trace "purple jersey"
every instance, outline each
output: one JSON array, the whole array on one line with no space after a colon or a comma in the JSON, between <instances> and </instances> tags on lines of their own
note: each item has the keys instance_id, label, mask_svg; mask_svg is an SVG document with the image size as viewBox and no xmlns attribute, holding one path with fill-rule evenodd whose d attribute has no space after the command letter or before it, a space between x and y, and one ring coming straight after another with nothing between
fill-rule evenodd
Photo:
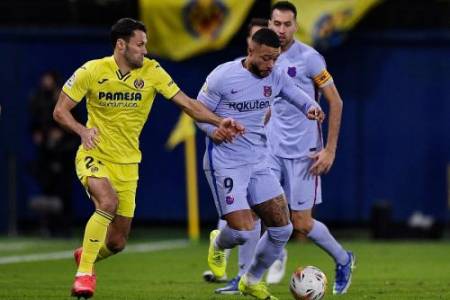
<instances>
[{"instance_id":1,"label":"purple jersey","mask_svg":"<svg viewBox=\"0 0 450 300\"><path fill-rule=\"evenodd\" d=\"M245 134L236 138L232 143L223 143L216 145L207 137L207 149L205 155L204 166L205 170L232 168L248 164L254 164L265 160L267 151L266 138L266 133L263 122L264 116L275 97L279 95L296 107L301 112L305 114L313 106L319 105L293 83L287 75L279 69L274 69L267 77L261 78L254 75L244 67L242 61L232 61L221 65L210 73L197 98L212 111L221 117L230 117L244 125L246 129ZM199 123L200 128L210 134L215 127Z\"/></svg>"},{"instance_id":2,"label":"purple jersey","mask_svg":"<svg viewBox=\"0 0 450 300\"><path fill-rule=\"evenodd\" d=\"M294 105L288 101L284 101L283 96L281 95L275 99L272 108L271 118L267 126L267 132L269 144L273 154L285 158L297 158L306 156L322 148L322 141L319 132L319 126L317 122L307 119L303 113ZM317 100L319 99L317 87L323 87L333 82L331 77L327 71L325 62L323 58L316 50L309 46L299 42L295 41L288 50L282 53L277 61L278 67L287 75L293 83L307 93L310 98Z\"/></svg>"}]
</instances>

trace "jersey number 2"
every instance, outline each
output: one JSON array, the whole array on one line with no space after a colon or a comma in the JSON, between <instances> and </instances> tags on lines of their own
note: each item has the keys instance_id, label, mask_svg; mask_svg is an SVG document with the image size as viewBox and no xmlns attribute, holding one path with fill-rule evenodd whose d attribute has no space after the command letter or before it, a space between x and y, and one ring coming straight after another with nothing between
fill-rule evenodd
<instances>
[{"instance_id":1,"label":"jersey number 2","mask_svg":"<svg viewBox=\"0 0 450 300\"><path fill-rule=\"evenodd\" d=\"M90 169L93 165L94 159L93 157L87 156L86 158L85 156L86 168L86 169Z\"/></svg>"}]
</instances>

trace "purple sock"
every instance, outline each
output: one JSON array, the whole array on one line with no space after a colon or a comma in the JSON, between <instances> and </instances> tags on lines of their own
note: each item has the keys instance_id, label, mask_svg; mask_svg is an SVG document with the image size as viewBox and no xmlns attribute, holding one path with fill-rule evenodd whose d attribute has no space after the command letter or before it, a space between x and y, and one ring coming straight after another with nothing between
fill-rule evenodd
<instances>
[{"instance_id":1,"label":"purple sock","mask_svg":"<svg viewBox=\"0 0 450 300\"><path fill-rule=\"evenodd\" d=\"M249 231L250 233L249 239L243 245L239 246L239 250L238 265L239 269L238 276L242 276L249 268L253 258L255 251L256 246L261 236L261 220L256 220L254 228L252 231Z\"/></svg>"},{"instance_id":2,"label":"purple sock","mask_svg":"<svg viewBox=\"0 0 450 300\"><path fill-rule=\"evenodd\" d=\"M314 219L313 227L308 236L311 240L324 250L331 256L334 258L335 262L339 264L344 265L348 262L348 255L344 248L341 246L331 234L326 225Z\"/></svg>"},{"instance_id":3,"label":"purple sock","mask_svg":"<svg viewBox=\"0 0 450 300\"><path fill-rule=\"evenodd\" d=\"M238 245L242 245L243 244L249 239L251 231L241 231L233 229L226 225L220 232L216 239L216 246L220 249L230 249Z\"/></svg>"},{"instance_id":4,"label":"purple sock","mask_svg":"<svg viewBox=\"0 0 450 300\"><path fill-rule=\"evenodd\" d=\"M257 244L254 257L250 267L248 271L249 277L250 277L259 281L262 277L264 273L280 255L289 239L291 235L293 228L291 223L285 226L277 227L267 227L267 229Z\"/></svg>"},{"instance_id":5,"label":"purple sock","mask_svg":"<svg viewBox=\"0 0 450 300\"><path fill-rule=\"evenodd\" d=\"M218 222L217 229L221 231L227 224L227 222L225 220L221 219L219 219Z\"/></svg>"}]
</instances>

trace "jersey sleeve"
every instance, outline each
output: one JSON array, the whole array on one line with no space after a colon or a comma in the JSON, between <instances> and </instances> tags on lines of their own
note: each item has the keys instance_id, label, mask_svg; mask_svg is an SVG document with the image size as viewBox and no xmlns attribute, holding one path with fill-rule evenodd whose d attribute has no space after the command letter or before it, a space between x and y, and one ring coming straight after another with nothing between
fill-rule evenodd
<instances>
[{"instance_id":1,"label":"jersey sleeve","mask_svg":"<svg viewBox=\"0 0 450 300\"><path fill-rule=\"evenodd\" d=\"M309 110L313 107L320 107L318 103L312 99L287 76L285 72L280 72L280 83L281 85L280 96L294 105L302 111L306 115Z\"/></svg>"},{"instance_id":2,"label":"jersey sleeve","mask_svg":"<svg viewBox=\"0 0 450 300\"><path fill-rule=\"evenodd\" d=\"M325 61L323 57L318 53L312 53L307 60L307 69L308 75L313 81L316 86L320 88L325 86L333 82L332 76L327 70Z\"/></svg>"},{"instance_id":3,"label":"jersey sleeve","mask_svg":"<svg viewBox=\"0 0 450 300\"><path fill-rule=\"evenodd\" d=\"M213 73L208 76L199 93L197 99L203 103L207 108L214 112L216 109L222 97L221 88L218 80L216 74Z\"/></svg>"},{"instance_id":4,"label":"jersey sleeve","mask_svg":"<svg viewBox=\"0 0 450 300\"><path fill-rule=\"evenodd\" d=\"M67 80L62 89L64 93L68 95L71 99L79 103L87 93L91 87L93 79L94 67L93 63L88 62L76 70L71 77Z\"/></svg>"},{"instance_id":5,"label":"jersey sleeve","mask_svg":"<svg viewBox=\"0 0 450 300\"><path fill-rule=\"evenodd\" d=\"M214 112L216 109L222 97L221 94L219 85L214 72L208 76L197 97L197 99L203 103L207 108ZM213 125L208 123L204 123L196 122L197 126L210 137L214 131L217 127Z\"/></svg>"},{"instance_id":6,"label":"jersey sleeve","mask_svg":"<svg viewBox=\"0 0 450 300\"><path fill-rule=\"evenodd\" d=\"M166 99L170 99L176 95L180 90L178 86L167 72L159 65L157 65L156 68L157 72L156 77L157 75L158 80L155 86L157 92L164 96Z\"/></svg>"},{"instance_id":7,"label":"jersey sleeve","mask_svg":"<svg viewBox=\"0 0 450 300\"><path fill-rule=\"evenodd\" d=\"M211 137L214 132L214 131L217 127L211 124L207 123L196 122L196 124L200 130L202 130L207 136Z\"/></svg>"}]
</instances>

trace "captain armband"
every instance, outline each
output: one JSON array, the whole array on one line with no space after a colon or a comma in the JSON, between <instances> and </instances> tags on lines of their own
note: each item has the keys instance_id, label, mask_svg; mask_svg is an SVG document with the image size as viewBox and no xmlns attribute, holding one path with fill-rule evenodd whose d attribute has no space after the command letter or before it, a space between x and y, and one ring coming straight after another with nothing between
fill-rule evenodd
<instances>
[{"instance_id":1,"label":"captain armband","mask_svg":"<svg viewBox=\"0 0 450 300\"><path fill-rule=\"evenodd\" d=\"M313 78L314 83L319 87L323 87L333 82L333 79L330 73L325 69L323 71Z\"/></svg>"}]
</instances>

